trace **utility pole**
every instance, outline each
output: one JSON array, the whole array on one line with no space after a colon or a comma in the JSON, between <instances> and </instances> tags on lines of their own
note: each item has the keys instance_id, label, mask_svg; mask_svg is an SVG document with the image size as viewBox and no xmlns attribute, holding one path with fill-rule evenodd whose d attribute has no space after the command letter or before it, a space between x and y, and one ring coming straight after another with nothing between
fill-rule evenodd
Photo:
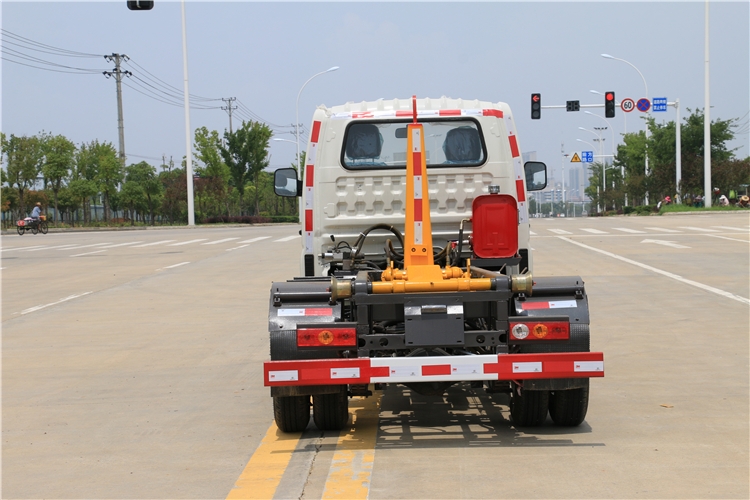
<instances>
[{"instance_id":1,"label":"utility pole","mask_svg":"<svg viewBox=\"0 0 750 500\"><path fill-rule=\"evenodd\" d=\"M232 97L228 98L222 98L221 100L227 103L227 106L222 106L221 109L227 111L229 116L229 128L230 134L233 132L232 127L232 111L238 107L236 106L232 106L232 102L236 100L236 97Z\"/></svg>"},{"instance_id":2,"label":"utility pole","mask_svg":"<svg viewBox=\"0 0 750 500\"><path fill-rule=\"evenodd\" d=\"M103 74L108 78L114 76L116 83L117 100L118 108L118 121L119 143L119 156L122 167L124 168L126 160L125 156L124 139L123 107L122 104L122 88L121 90L122 75L131 76L131 72L121 70L120 65L121 61L126 61L130 59L127 55L114 53L113 54L103 56L106 60L115 64L113 71L104 71Z\"/></svg>"}]
</instances>

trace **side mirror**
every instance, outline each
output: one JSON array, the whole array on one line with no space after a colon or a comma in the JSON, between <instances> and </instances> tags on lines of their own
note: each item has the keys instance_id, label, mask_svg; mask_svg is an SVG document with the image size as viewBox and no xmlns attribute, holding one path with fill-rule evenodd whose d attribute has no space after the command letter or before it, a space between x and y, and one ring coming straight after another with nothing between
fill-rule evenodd
<instances>
[{"instance_id":1,"label":"side mirror","mask_svg":"<svg viewBox=\"0 0 750 500\"><path fill-rule=\"evenodd\" d=\"M524 168L525 174L527 191L538 191L544 189L547 185L547 177L546 166L543 162L529 161L524 164Z\"/></svg>"},{"instance_id":2,"label":"side mirror","mask_svg":"<svg viewBox=\"0 0 750 500\"><path fill-rule=\"evenodd\" d=\"M294 197L301 196L301 182L297 177L297 171L292 168L282 168L274 171L274 190L275 194L285 197Z\"/></svg>"}]
</instances>

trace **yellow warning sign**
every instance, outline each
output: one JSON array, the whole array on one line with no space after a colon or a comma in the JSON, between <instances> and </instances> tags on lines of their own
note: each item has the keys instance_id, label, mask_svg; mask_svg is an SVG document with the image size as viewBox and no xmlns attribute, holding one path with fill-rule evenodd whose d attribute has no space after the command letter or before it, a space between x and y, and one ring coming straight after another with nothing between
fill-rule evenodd
<instances>
[{"instance_id":1,"label":"yellow warning sign","mask_svg":"<svg viewBox=\"0 0 750 500\"><path fill-rule=\"evenodd\" d=\"M581 160L579 156L576 151L573 156L571 160L571 162L581 162Z\"/></svg>"}]
</instances>

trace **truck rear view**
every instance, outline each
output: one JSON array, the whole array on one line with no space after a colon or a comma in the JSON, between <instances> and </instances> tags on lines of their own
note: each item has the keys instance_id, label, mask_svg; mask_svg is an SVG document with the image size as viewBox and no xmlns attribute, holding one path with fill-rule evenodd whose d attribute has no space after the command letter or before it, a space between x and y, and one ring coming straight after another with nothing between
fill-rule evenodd
<instances>
[{"instance_id":1,"label":"truck rear view","mask_svg":"<svg viewBox=\"0 0 750 500\"><path fill-rule=\"evenodd\" d=\"M581 277L533 277L526 193L546 186L546 167L537 161L523 164L512 114L507 104L444 98L379 101L317 109L314 116L303 177L290 168L275 173L276 194L302 197L303 247L298 278L272 283L269 305L270 359L264 366L264 383L271 388L276 423L282 431L293 432L307 428L311 413L318 429L341 429L348 421L348 397L371 395L373 387L402 383L417 393L440 395L455 383L470 383L475 390L509 393L511 418L516 426L540 426L549 415L557 425L574 426L583 422L588 408L589 378L603 376L603 353L591 352L587 295Z\"/></svg>"}]
</instances>

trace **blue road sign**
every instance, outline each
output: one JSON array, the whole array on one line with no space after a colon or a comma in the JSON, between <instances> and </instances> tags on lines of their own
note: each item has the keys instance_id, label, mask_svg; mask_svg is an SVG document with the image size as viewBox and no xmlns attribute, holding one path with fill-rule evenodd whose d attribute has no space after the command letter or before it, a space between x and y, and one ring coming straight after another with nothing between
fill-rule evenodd
<instances>
[{"instance_id":1,"label":"blue road sign","mask_svg":"<svg viewBox=\"0 0 750 500\"><path fill-rule=\"evenodd\" d=\"M663 98L653 98L652 102L653 106L652 111L657 112L663 112L667 111L667 98L665 97Z\"/></svg>"},{"instance_id":2,"label":"blue road sign","mask_svg":"<svg viewBox=\"0 0 750 500\"><path fill-rule=\"evenodd\" d=\"M591 163L594 161L593 158L593 151L582 151L582 156L581 160L582 162Z\"/></svg>"},{"instance_id":3,"label":"blue road sign","mask_svg":"<svg viewBox=\"0 0 750 500\"><path fill-rule=\"evenodd\" d=\"M642 112L646 112L648 111L650 107L650 103L649 99L646 98L642 98L637 101L636 106L638 110Z\"/></svg>"}]
</instances>

